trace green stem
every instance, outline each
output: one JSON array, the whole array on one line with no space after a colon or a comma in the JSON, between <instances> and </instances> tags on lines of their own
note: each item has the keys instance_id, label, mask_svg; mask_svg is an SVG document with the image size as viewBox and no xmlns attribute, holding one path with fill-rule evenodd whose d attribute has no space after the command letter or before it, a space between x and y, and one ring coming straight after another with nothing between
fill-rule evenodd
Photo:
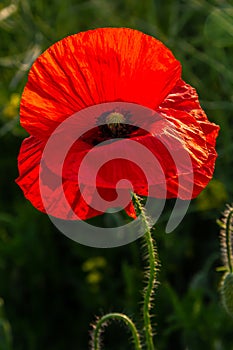
<instances>
[{"instance_id":1,"label":"green stem","mask_svg":"<svg viewBox=\"0 0 233 350\"><path fill-rule=\"evenodd\" d=\"M232 261L232 244L231 240L232 228L232 223L233 209L229 210L229 213L226 220L226 239L227 255L227 259L229 270L232 274L233 270Z\"/></svg>"},{"instance_id":2,"label":"green stem","mask_svg":"<svg viewBox=\"0 0 233 350\"><path fill-rule=\"evenodd\" d=\"M155 251L154 250L153 241L150 230L149 231L145 233L145 235L146 243L148 247L149 259L149 272L148 281L147 285L145 289L144 300L143 308L144 322L145 332L146 338L146 342L148 350L154 350L153 335L153 329L152 329L150 312L152 305L152 298L154 293L154 289L156 277Z\"/></svg>"},{"instance_id":3,"label":"green stem","mask_svg":"<svg viewBox=\"0 0 233 350\"><path fill-rule=\"evenodd\" d=\"M145 210L141 202L141 200L136 194L132 194L134 199L141 216L141 218L145 226L146 232L144 236L145 238L146 244L148 251L148 256L149 268L147 272L148 279L147 284L144 291L143 314L144 322L144 329L146 340L147 350L155 350L153 339L153 329L151 323L151 318L150 311L152 307L152 301L155 287L158 268L159 264L155 242L152 237L151 233L151 229L150 225L149 220L146 215Z\"/></svg>"},{"instance_id":4,"label":"green stem","mask_svg":"<svg viewBox=\"0 0 233 350\"><path fill-rule=\"evenodd\" d=\"M107 322L114 319L123 321L129 328L130 329L132 334L135 347L135 350L141 350L142 348L141 346L139 334L135 325L133 322L127 315L119 313L110 313L101 317L96 323L94 327L93 336L93 342L92 349L95 350L100 350L101 348L100 341L101 329L105 326L106 326Z\"/></svg>"}]
</instances>

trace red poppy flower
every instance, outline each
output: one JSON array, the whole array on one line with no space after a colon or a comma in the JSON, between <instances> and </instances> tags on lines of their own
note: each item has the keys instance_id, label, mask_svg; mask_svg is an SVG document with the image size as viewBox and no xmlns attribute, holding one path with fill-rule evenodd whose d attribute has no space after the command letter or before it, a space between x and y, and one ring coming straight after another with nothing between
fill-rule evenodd
<instances>
[{"instance_id":1,"label":"red poppy flower","mask_svg":"<svg viewBox=\"0 0 233 350\"><path fill-rule=\"evenodd\" d=\"M58 218L69 219L87 219L100 214L110 207L116 198L116 183L121 194L130 192L129 182L118 182L122 179L128 179L135 193L146 196L173 198L190 199L196 197L205 187L212 177L216 158L215 141L220 127L209 122L199 103L196 91L182 80L180 63L175 58L169 49L156 39L135 30L124 28L103 28L84 32L70 36L56 43L41 55L32 66L21 100L20 113L21 125L32 135L23 142L18 159L19 171L18 184L22 189L26 198L38 209ZM107 162L100 166L96 175L94 189L92 176L96 165L83 167L83 176L77 178L83 159L95 148L95 160L101 159ZM60 133L60 144L49 161L41 161L47 144L58 129ZM59 171L56 167L59 162L63 144L70 142L71 134L81 136L71 144L62 164L62 180ZM74 114L72 133L63 132L59 127ZM189 158L191 167L181 163L178 170L176 159L185 151ZM99 208L92 204L98 194L110 204ZM150 159L140 153L143 147L158 160L154 164L150 164ZM135 217L134 208L130 202L124 208L130 216ZM66 196L69 206L65 205L61 194ZM143 170L143 161L148 170ZM133 146L138 142L138 149Z\"/></svg>"}]
</instances>

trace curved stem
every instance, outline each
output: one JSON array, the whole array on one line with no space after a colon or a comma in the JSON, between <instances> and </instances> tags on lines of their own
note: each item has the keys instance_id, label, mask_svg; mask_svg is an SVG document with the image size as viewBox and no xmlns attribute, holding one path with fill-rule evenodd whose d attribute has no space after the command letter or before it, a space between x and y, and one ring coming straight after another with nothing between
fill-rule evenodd
<instances>
[{"instance_id":1,"label":"curved stem","mask_svg":"<svg viewBox=\"0 0 233 350\"><path fill-rule=\"evenodd\" d=\"M149 220L146 215L145 210L143 206L139 197L135 194L132 195L134 199L137 207L139 211L143 222L145 226L146 232L144 236L145 238L146 244L148 251L148 258L149 266L147 274L148 279L147 284L144 291L143 314L144 322L144 328L146 340L147 350L155 350L153 339L153 329L151 323L151 318L150 311L152 307L152 301L155 287L156 283L156 277L158 269L158 264L159 266L157 252L155 242L152 237L151 233L151 229Z\"/></svg>"},{"instance_id":2,"label":"curved stem","mask_svg":"<svg viewBox=\"0 0 233 350\"><path fill-rule=\"evenodd\" d=\"M101 317L96 323L94 327L93 336L93 342L92 349L95 350L100 350L100 339L101 329L106 325L109 320L113 320L114 319L123 321L129 328L130 329L132 334L135 347L135 350L141 350L142 348L141 346L139 334L135 325L133 322L127 315L119 313L110 313Z\"/></svg>"}]
</instances>

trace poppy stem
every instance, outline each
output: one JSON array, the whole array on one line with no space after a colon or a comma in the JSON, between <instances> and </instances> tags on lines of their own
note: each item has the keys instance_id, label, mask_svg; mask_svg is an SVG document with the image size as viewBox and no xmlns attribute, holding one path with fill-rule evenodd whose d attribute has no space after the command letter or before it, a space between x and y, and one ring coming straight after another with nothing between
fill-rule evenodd
<instances>
[{"instance_id":1,"label":"poppy stem","mask_svg":"<svg viewBox=\"0 0 233 350\"><path fill-rule=\"evenodd\" d=\"M233 272L232 259L232 224L233 208L230 208L228 214L227 218L226 219L226 238L227 256L228 268L230 273L232 273Z\"/></svg>"},{"instance_id":2,"label":"poppy stem","mask_svg":"<svg viewBox=\"0 0 233 350\"><path fill-rule=\"evenodd\" d=\"M220 221L220 226L222 227L221 234L221 253L222 257L225 267L228 272L233 273L233 256L232 252L233 234L233 225L232 227L233 221L233 207L228 205L227 204L227 208L224 212L224 217L222 221Z\"/></svg>"},{"instance_id":3,"label":"poppy stem","mask_svg":"<svg viewBox=\"0 0 233 350\"><path fill-rule=\"evenodd\" d=\"M147 350L155 350L153 339L153 328L151 324L151 317L150 312L152 305L153 296L155 289L157 281L156 280L159 263L157 252L156 244L152 236L151 232L151 228L150 221L146 214L145 209L140 198L136 194L132 194L137 208L141 216L146 232L144 236L148 253L146 255L148 259L149 265L148 269L146 269L146 273L147 284L144 290L143 312L144 324L144 331L146 340Z\"/></svg>"},{"instance_id":4,"label":"poppy stem","mask_svg":"<svg viewBox=\"0 0 233 350\"><path fill-rule=\"evenodd\" d=\"M152 226L149 219L146 214L141 198L134 193L132 193L132 197L134 201L136 211L137 211L141 219L141 222L145 231L144 238L147 251L146 257L147 257L149 265L146 269L145 272L147 284L144 290L143 311L143 315L144 325L143 329L145 337L145 344L147 350L155 350L153 339L153 328L151 322L151 317L150 313L152 306L152 302L155 289L157 282L157 274L159 267L159 260L158 258L156 244L152 236L151 230ZM142 350L139 333L134 323L127 315L120 313L108 313L97 320L93 326L91 348L93 350L101 350L101 335L103 331L110 321L115 320L123 321L129 328L132 334L135 350Z\"/></svg>"},{"instance_id":5,"label":"poppy stem","mask_svg":"<svg viewBox=\"0 0 233 350\"><path fill-rule=\"evenodd\" d=\"M101 341L100 337L103 330L108 323L110 321L115 319L116 320L122 321L128 326L131 331L135 348L135 350L142 350L142 347L140 341L139 333L134 323L127 315L120 313L109 313L99 318L93 328L92 345L92 349L95 350L100 350L101 348Z\"/></svg>"},{"instance_id":6,"label":"poppy stem","mask_svg":"<svg viewBox=\"0 0 233 350\"><path fill-rule=\"evenodd\" d=\"M147 286L145 287L144 294L143 314L144 318L144 327L146 338L147 349L150 350L154 350L153 335L153 329L151 323L151 318L150 311L152 307L152 301L154 292L154 288L156 284L156 273L157 269L156 264L156 258L155 260L156 254L155 245L153 239L151 235L151 231L147 231L145 234L145 238L148 249L149 270L149 274L146 270L147 278L148 276Z\"/></svg>"}]
</instances>

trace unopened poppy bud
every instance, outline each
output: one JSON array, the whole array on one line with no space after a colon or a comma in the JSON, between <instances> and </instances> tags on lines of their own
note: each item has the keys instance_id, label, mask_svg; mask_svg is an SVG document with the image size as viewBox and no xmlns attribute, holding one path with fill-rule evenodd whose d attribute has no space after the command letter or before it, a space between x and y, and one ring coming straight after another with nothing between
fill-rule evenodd
<instances>
[{"instance_id":1,"label":"unopened poppy bud","mask_svg":"<svg viewBox=\"0 0 233 350\"><path fill-rule=\"evenodd\" d=\"M231 273L227 272L223 277L221 284L221 290L222 302L224 307L228 313L229 315L233 317L233 273Z\"/></svg>"}]
</instances>

